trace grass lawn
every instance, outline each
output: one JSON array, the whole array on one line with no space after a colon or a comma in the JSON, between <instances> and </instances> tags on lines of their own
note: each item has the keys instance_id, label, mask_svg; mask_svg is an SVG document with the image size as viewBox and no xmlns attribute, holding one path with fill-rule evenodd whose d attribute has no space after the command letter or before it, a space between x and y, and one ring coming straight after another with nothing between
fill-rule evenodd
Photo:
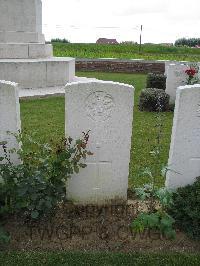
<instances>
[{"instance_id":1,"label":"grass lawn","mask_svg":"<svg viewBox=\"0 0 200 266\"><path fill-rule=\"evenodd\" d=\"M80 76L95 77L104 80L111 80L130 84L135 86L135 104L134 113L133 134L130 167L130 176L129 174L130 185L138 186L147 181L147 177L141 176L141 169L148 166L152 166L154 163L151 156L149 154L156 142L156 136L157 128L155 127L156 123L156 113L141 112L137 109L138 99L141 89L145 87L146 79L146 75L108 73L86 72L88 73L78 72L77 75ZM55 97L51 98L26 100L21 100L21 109L22 129L29 133L36 132L37 138L43 141L48 141L51 139L57 139L64 136L64 97ZM171 133L173 114L172 112L163 113L163 122L162 153L160 157L160 163L155 166L160 168L167 163ZM163 184L163 180L159 179L160 186Z\"/></svg>"},{"instance_id":2,"label":"grass lawn","mask_svg":"<svg viewBox=\"0 0 200 266\"><path fill-rule=\"evenodd\" d=\"M142 265L151 266L162 266L173 265L192 266L199 265L200 258L200 254L184 254L180 253L164 254L146 254L138 253L134 254L106 253L96 253L66 252L68 253L60 252L45 252L47 253L36 252L28 253L30 252L23 253L25 252L17 253L14 252L10 253L0 253L0 265L5 266L22 266L27 265L31 266L46 265L68 265L72 266L81 265L93 266L98 265L103 265L107 266L111 265L120 266L124 265L128 266L129 265L133 266L134 265L138 266Z\"/></svg>"}]
</instances>

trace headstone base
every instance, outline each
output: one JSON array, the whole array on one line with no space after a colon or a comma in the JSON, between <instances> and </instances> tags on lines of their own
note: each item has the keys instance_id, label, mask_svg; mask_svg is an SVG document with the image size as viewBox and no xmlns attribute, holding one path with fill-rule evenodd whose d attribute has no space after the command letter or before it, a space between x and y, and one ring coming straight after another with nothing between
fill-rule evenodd
<instances>
[{"instance_id":1,"label":"headstone base","mask_svg":"<svg viewBox=\"0 0 200 266\"><path fill-rule=\"evenodd\" d=\"M32 59L0 59L0 80L9 80L15 82L19 84L20 88L42 88L58 86L64 86L68 82L73 81L75 74L75 59L70 58L50 57L52 58Z\"/></svg>"}]
</instances>

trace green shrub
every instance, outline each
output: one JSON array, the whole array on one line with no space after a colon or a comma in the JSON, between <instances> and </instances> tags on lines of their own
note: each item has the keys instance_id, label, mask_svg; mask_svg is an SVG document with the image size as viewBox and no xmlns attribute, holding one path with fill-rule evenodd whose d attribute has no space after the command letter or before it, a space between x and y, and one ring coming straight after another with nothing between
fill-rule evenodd
<instances>
[{"instance_id":1,"label":"green shrub","mask_svg":"<svg viewBox=\"0 0 200 266\"><path fill-rule=\"evenodd\" d=\"M20 158L23 163L19 165L12 164L10 160L10 151L7 150L5 142L0 143L3 147L5 153L5 157L0 157L1 162L4 158L6 162L0 165L0 217L10 213L15 213L19 212L29 218L35 219L48 214L55 208L58 203L64 201L66 197L66 181L74 173L78 173L81 168L85 168L87 165L83 163L85 158L89 155L93 155L87 150L87 144L89 137L88 133L84 133L83 139L73 140L70 138L64 138L56 143L42 143L34 141L30 136L26 136L17 140L23 140L22 149L18 151Z\"/></svg>"},{"instance_id":2,"label":"green shrub","mask_svg":"<svg viewBox=\"0 0 200 266\"><path fill-rule=\"evenodd\" d=\"M143 89L141 92L139 100L139 110L142 111L165 111L169 109L169 95L165 93L165 91L161 89L153 88L146 88L148 89Z\"/></svg>"},{"instance_id":3,"label":"green shrub","mask_svg":"<svg viewBox=\"0 0 200 266\"><path fill-rule=\"evenodd\" d=\"M188 235L194 239L199 240L200 240L200 178L198 178L196 182L194 184L185 186L186 187L178 188L176 192L176 193L173 194L173 202L172 206L169 211L172 216L175 219L177 227L187 233Z\"/></svg>"},{"instance_id":4,"label":"green shrub","mask_svg":"<svg viewBox=\"0 0 200 266\"><path fill-rule=\"evenodd\" d=\"M161 89L165 90L166 88L166 76L164 74L150 73L147 76L147 82L146 87L149 88L154 88Z\"/></svg>"}]
</instances>

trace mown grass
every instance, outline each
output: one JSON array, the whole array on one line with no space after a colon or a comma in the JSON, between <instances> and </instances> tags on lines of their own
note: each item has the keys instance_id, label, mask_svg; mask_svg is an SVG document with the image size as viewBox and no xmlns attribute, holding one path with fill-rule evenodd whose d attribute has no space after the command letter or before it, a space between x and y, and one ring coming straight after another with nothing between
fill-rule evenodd
<instances>
[{"instance_id":1,"label":"mown grass","mask_svg":"<svg viewBox=\"0 0 200 266\"><path fill-rule=\"evenodd\" d=\"M192 266L199 265L200 258L200 254L173 253L165 254L149 254L135 253L131 254L113 253L94 253L72 252L43 252L45 253L37 252L14 252L10 253L0 253L0 265L5 266L21 266L27 265L31 266L46 265L68 265L72 266L85 265L89 266L90 265L100 265L104 266L113 265L117 266L128 265L135 266L133 265L141 266L139 265L158 266L169 266L173 265Z\"/></svg>"},{"instance_id":2,"label":"mown grass","mask_svg":"<svg viewBox=\"0 0 200 266\"><path fill-rule=\"evenodd\" d=\"M130 59L134 59L157 60L164 60L187 61L196 62L200 61L200 49L197 48L181 47L157 45L156 44L152 45L147 44L142 46L141 52L139 52L139 46L137 45L123 44L115 45L90 44L79 44L75 43L73 44L53 43L54 55L61 57L66 56L80 58L109 58Z\"/></svg>"},{"instance_id":3,"label":"mown grass","mask_svg":"<svg viewBox=\"0 0 200 266\"><path fill-rule=\"evenodd\" d=\"M140 91L145 87L146 81L146 75L140 74L120 74L116 73L78 72L77 75L80 76L95 77L104 80L111 80L119 82L131 84L135 87L135 103L134 114L133 133L131 155L129 180L130 185L138 186L141 185L147 181L147 177L140 175L142 170L146 167L151 166L155 163L149 153L153 148L156 142L157 131L156 124L157 122L156 117L156 113L140 112L138 109L138 102ZM57 97L53 98L28 100L23 100L21 103L21 111L22 127L26 132L31 133L37 131L36 136L39 139L43 141L48 141L51 139L57 139L64 136L64 97ZM156 163L157 168L161 169L163 165L167 164L172 125L173 113L171 112L167 112L163 114L162 122L163 120L162 141L162 150L159 164ZM163 185L164 180L158 177L159 185Z\"/></svg>"}]
</instances>

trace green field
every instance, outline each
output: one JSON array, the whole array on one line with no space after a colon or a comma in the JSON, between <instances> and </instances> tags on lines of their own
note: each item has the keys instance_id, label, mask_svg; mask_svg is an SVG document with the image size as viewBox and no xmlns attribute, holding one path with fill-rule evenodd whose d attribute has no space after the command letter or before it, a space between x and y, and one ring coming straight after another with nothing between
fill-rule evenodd
<instances>
[{"instance_id":1,"label":"green field","mask_svg":"<svg viewBox=\"0 0 200 266\"><path fill-rule=\"evenodd\" d=\"M139 45L133 45L125 44L113 45L91 44L73 44L53 43L54 52L54 56L63 57L88 58L108 58L131 59L135 59L158 60L166 60L187 61L196 62L200 61L200 49L196 48L182 47L177 47L173 46L171 47L159 45L153 44L155 45L142 45L142 49L139 54Z\"/></svg>"},{"instance_id":2,"label":"green field","mask_svg":"<svg viewBox=\"0 0 200 266\"><path fill-rule=\"evenodd\" d=\"M154 162L149 154L156 142L157 130L155 126L157 122L155 113L141 112L138 109L138 99L141 89L145 87L146 79L146 75L107 73L89 73L80 72L76 74L79 76L95 77L99 79L116 81L133 85L135 88L135 104L134 113L133 134L131 154L130 171L129 179L131 185L137 186L142 184L147 181L146 177L140 175L142 169L153 164ZM53 97L53 98L22 100L21 105L21 117L23 130L29 133L37 132L36 137L43 141L48 141L51 139L57 139L64 136L64 97ZM167 163L171 133L173 113L171 112L165 112L163 118L163 123L164 125L162 135L162 151L160 161L160 163L155 166L161 168L163 164ZM164 180L159 179L160 185L163 185Z\"/></svg>"}]
</instances>

